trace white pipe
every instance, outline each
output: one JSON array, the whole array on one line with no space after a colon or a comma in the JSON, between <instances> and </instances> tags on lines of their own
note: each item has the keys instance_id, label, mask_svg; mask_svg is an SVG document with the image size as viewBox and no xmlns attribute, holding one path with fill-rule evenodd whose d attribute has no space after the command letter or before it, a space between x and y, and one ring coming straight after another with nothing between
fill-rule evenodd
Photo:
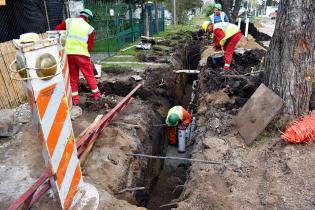
<instances>
[{"instance_id":1,"label":"white pipe","mask_svg":"<svg viewBox=\"0 0 315 210\"><path fill-rule=\"evenodd\" d=\"M245 37L249 36L248 35L249 19L248 17L246 20L246 26L245 33Z\"/></svg>"},{"instance_id":2,"label":"white pipe","mask_svg":"<svg viewBox=\"0 0 315 210\"><path fill-rule=\"evenodd\" d=\"M238 27L240 30L241 22L241 18L239 18L238 21Z\"/></svg>"}]
</instances>

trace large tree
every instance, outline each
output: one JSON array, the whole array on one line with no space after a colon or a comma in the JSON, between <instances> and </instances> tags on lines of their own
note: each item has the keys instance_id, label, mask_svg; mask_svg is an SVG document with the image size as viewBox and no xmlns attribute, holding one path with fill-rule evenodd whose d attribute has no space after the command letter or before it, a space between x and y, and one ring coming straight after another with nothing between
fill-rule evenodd
<instances>
[{"instance_id":1,"label":"large tree","mask_svg":"<svg viewBox=\"0 0 315 210\"><path fill-rule=\"evenodd\" d=\"M240 10L241 0L217 0L214 2L219 3L223 6L222 7L223 11L227 14L230 20L230 22L235 22L238 16L239 10Z\"/></svg>"},{"instance_id":2,"label":"large tree","mask_svg":"<svg viewBox=\"0 0 315 210\"><path fill-rule=\"evenodd\" d=\"M314 75L314 56L315 34L315 5L314 0L296 0L292 1L284 0L280 0L278 18L277 16L275 31L270 44L270 47L267 53L264 64L266 74L264 83L285 100L285 106L282 113L292 117L303 114L309 111L309 104L312 91L312 79Z\"/></svg>"},{"instance_id":3,"label":"large tree","mask_svg":"<svg viewBox=\"0 0 315 210\"><path fill-rule=\"evenodd\" d=\"M203 3L202 2L201 0L176 0L176 12L177 22L181 24L182 23L186 23L188 19L188 12L201 7ZM173 11L173 0L165 0L167 10L169 11Z\"/></svg>"}]
</instances>

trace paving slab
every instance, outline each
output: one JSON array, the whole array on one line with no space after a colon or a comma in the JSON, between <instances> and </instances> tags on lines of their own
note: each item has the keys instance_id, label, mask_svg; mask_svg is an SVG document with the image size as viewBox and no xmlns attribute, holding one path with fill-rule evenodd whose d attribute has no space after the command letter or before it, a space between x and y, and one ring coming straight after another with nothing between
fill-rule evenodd
<instances>
[{"instance_id":1,"label":"paving slab","mask_svg":"<svg viewBox=\"0 0 315 210\"><path fill-rule=\"evenodd\" d=\"M262 83L255 92L241 109L235 119L237 129L244 140L246 145L250 146L257 137L267 126L271 121L278 113L283 106L284 102L280 97Z\"/></svg>"}]
</instances>

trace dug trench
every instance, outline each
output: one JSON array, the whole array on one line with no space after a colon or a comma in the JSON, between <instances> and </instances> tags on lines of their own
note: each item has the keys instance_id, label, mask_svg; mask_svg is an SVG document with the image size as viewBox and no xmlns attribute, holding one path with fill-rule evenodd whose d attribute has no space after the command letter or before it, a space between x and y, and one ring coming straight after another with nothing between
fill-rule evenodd
<instances>
[{"instance_id":1,"label":"dug trench","mask_svg":"<svg viewBox=\"0 0 315 210\"><path fill-rule=\"evenodd\" d=\"M192 85L197 78L197 74L176 74L173 70L182 69L196 69L200 59L201 38L195 33L189 33L183 36L185 40L180 40L184 45L184 50L180 47L173 50L171 64L165 63L161 66L147 68L142 72L136 72L131 70L117 71L117 69L107 70L103 75L99 83L99 89L106 95L102 101L98 103L90 102L81 96L80 103L86 111L79 122L76 126L77 130L82 130L87 124L85 120L90 122L96 115L110 110L122 97L126 95L139 83L143 85L135 94L132 102L124 112L106 129L96 143L88 159L83 167L83 174L88 182L96 186L100 194L100 207L104 209L131 209L140 206L150 209L170 209L175 206L159 207L179 197L186 179L189 163L181 161L151 159L127 156L126 153L138 153L150 155L188 157L191 149L183 154L177 153L177 146L168 146L164 125L168 109L178 104L195 111L195 101L191 101ZM83 95L89 91L83 83L79 89ZM143 79L137 82L132 76L135 75L139 76Z\"/></svg>"}]
</instances>

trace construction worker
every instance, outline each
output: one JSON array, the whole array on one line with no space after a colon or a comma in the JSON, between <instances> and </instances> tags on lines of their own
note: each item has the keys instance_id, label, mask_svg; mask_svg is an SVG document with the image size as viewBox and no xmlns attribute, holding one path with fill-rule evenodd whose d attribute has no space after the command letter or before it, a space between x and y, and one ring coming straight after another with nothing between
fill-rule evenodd
<instances>
[{"instance_id":1,"label":"construction worker","mask_svg":"<svg viewBox=\"0 0 315 210\"><path fill-rule=\"evenodd\" d=\"M167 132L169 143L169 144L174 145L177 143L177 139L176 132L177 134L177 129L179 126L183 126L187 127L191 122L191 115L187 112L186 108L185 110L182 106L173 106L168 112L166 120L167 128Z\"/></svg>"},{"instance_id":2,"label":"construction worker","mask_svg":"<svg viewBox=\"0 0 315 210\"><path fill-rule=\"evenodd\" d=\"M72 91L72 97L73 105L78 105L79 101L78 90L79 74L79 70L81 71L90 88L92 92L92 99L97 100L101 98L101 95L99 90L97 84L93 71L93 65L91 61L90 54L89 52L93 49L94 35L94 29L89 23L93 17L93 13L88 9L84 9L80 12L80 16L77 18L70 18L64 21L60 24L56 26L55 30L66 30L66 43L65 47L68 58L69 66L70 79L70 83Z\"/></svg>"},{"instance_id":3,"label":"construction worker","mask_svg":"<svg viewBox=\"0 0 315 210\"><path fill-rule=\"evenodd\" d=\"M209 33L213 33L214 35L214 47L216 51L221 51L223 48L224 52L225 61L224 68L224 73L230 72L231 68L230 66L231 64L234 50L242 35L237 25L229 23L224 22L222 23L223 22L215 24L210 24L208 28L205 30L209 30Z\"/></svg>"},{"instance_id":4,"label":"construction worker","mask_svg":"<svg viewBox=\"0 0 315 210\"><path fill-rule=\"evenodd\" d=\"M214 9L213 14L212 13L209 17L209 20L210 22L215 24L216 23L225 22L229 22L228 16L222 11L222 5L218 3L214 5Z\"/></svg>"}]
</instances>

